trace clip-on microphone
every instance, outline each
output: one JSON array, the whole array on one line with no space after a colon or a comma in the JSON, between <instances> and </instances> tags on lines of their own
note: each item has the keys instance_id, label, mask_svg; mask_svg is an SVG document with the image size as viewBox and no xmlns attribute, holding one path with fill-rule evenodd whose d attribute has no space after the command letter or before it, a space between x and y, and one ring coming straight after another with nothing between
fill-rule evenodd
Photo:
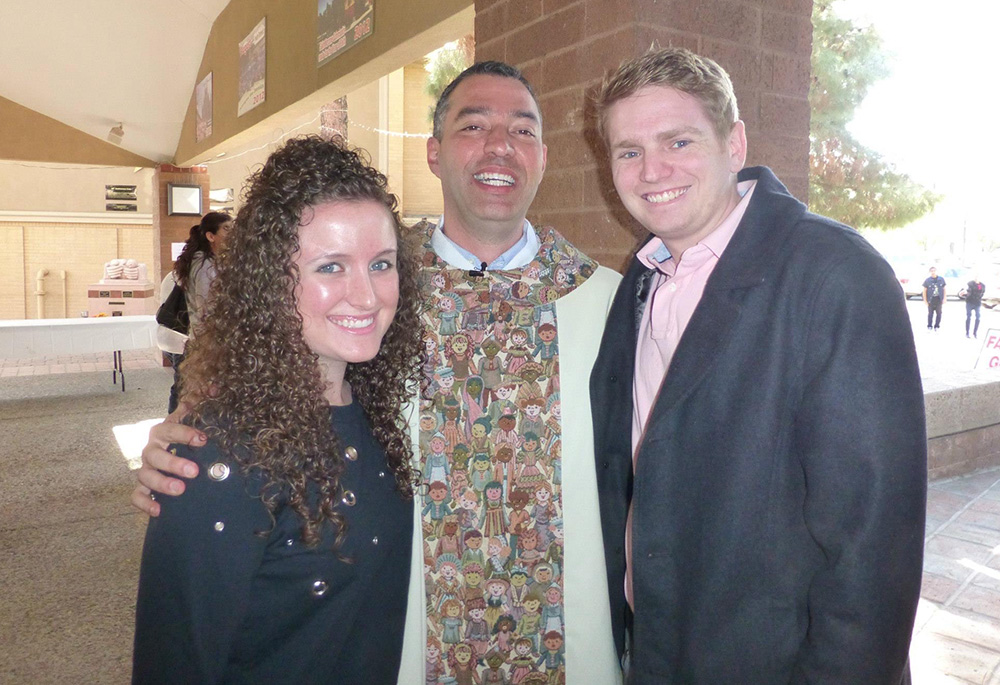
<instances>
[{"instance_id":1,"label":"clip-on microphone","mask_svg":"<svg viewBox=\"0 0 1000 685\"><path fill-rule=\"evenodd\" d=\"M479 269L477 270L470 270L467 272L469 277L473 277L478 278L484 277L487 267L487 262L483 261Z\"/></svg>"}]
</instances>

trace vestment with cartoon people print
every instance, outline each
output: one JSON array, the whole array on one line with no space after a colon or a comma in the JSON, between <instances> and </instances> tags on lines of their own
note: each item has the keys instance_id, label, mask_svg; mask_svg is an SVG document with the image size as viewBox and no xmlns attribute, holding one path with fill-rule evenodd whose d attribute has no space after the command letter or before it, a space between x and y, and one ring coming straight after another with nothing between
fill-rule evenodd
<instances>
[{"instance_id":1,"label":"vestment with cartoon people print","mask_svg":"<svg viewBox=\"0 0 1000 685\"><path fill-rule=\"evenodd\" d=\"M561 683L565 681L561 477L561 427L557 300L581 285L598 267L552 229L537 229L542 248L534 261L521 270L474 273L450 267L435 256L425 233L423 263L424 383L420 408L420 432L425 583L428 589L428 682L443 675L462 682Z\"/></svg>"}]
</instances>

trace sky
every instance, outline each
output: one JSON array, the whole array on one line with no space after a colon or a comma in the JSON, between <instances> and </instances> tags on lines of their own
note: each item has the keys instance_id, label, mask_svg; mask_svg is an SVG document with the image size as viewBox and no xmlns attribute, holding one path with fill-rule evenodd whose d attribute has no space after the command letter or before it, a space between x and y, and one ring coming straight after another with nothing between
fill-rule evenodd
<instances>
[{"instance_id":1,"label":"sky","mask_svg":"<svg viewBox=\"0 0 1000 685\"><path fill-rule=\"evenodd\" d=\"M873 24L883 39L891 75L872 88L849 127L859 140L878 151L901 171L947 198L929 222L938 224L943 232L953 225L959 234L963 223L970 234L986 231L1000 239L1000 226L992 215L992 199L998 195L996 174L997 158L993 151L1000 87L1000 4L992 0L957 0L932 4L926 0L840 0L834 8L839 15L861 24Z\"/></svg>"}]
</instances>

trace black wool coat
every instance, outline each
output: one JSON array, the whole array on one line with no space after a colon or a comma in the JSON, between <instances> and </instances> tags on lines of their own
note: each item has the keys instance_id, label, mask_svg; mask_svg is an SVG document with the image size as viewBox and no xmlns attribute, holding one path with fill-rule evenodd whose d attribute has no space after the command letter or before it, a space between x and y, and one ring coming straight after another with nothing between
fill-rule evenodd
<instances>
[{"instance_id":1,"label":"black wool coat","mask_svg":"<svg viewBox=\"0 0 1000 685\"><path fill-rule=\"evenodd\" d=\"M899 285L886 261L854 230L808 212L767 168L748 168L739 180L758 180L747 211L712 275L675 353L640 444L634 477L630 442L636 334L651 271L634 259L616 296L591 381L598 480L615 637L621 655L629 644L632 683L835 683L894 684L908 679L907 654L920 589L927 480L924 404L912 333ZM625 522L630 503L633 509L634 616L623 594Z\"/></svg>"}]
</instances>

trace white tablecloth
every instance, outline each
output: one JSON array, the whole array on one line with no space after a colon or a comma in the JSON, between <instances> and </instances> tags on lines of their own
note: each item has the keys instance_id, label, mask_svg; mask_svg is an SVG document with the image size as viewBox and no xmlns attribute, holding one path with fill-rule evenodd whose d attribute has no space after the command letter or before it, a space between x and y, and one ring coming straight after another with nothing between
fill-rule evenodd
<instances>
[{"instance_id":1,"label":"white tablecloth","mask_svg":"<svg viewBox=\"0 0 1000 685\"><path fill-rule=\"evenodd\" d=\"M65 319L17 320L0 320L0 358L16 358L84 354L156 347L156 333L157 325L153 315Z\"/></svg>"}]
</instances>

